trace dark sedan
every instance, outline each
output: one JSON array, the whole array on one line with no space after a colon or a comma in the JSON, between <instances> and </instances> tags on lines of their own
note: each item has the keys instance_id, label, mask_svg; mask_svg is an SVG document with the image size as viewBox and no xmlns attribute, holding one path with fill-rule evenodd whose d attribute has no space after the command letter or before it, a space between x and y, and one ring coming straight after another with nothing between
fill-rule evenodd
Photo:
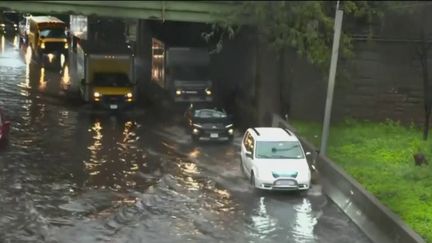
<instances>
[{"instance_id":1,"label":"dark sedan","mask_svg":"<svg viewBox=\"0 0 432 243\"><path fill-rule=\"evenodd\" d=\"M12 19L10 18L12 17L5 12L0 14L0 30L1 34L8 35L14 35L18 33L18 23L14 21L13 17Z\"/></svg>"},{"instance_id":2,"label":"dark sedan","mask_svg":"<svg viewBox=\"0 0 432 243\"><path fill-rule=\"evenodd\" d=\"M187 129L191 134L193 142L204 141L232 141L233 137L234 131L233 123L231 117L223 109L217 108L200 108L191 106L186 112L185 114Z\"/></svg>"}]
</instances>

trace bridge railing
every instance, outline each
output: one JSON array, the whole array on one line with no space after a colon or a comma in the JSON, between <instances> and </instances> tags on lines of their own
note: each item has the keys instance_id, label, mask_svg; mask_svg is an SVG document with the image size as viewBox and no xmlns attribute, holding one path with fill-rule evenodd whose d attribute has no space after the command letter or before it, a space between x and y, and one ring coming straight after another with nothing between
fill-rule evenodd
<instances>
[{"instance_id":1,"label":"bridge railing","mask_svg":"<svg viewBox=\"0 0 432 243\"><path fill-rule=\"evenodd\" d=\"M26 12L75 14L80 15L94 15L124 18L149 19L167 21L180 21L193 22L210 23L222 20L229 13L239 7L238 3L227 1L0 1L0 8L9 9Z\"/></svg>"}]
</instances>

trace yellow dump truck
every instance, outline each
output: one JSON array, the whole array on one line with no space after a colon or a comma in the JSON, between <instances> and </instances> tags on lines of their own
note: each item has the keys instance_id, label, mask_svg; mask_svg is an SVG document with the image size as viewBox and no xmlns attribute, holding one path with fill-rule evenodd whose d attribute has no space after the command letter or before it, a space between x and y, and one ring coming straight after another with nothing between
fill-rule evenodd
<instances>
[{"instance_id":1,"label":"yellow dump truck","mask_svg":"<svg viewBox=\"0 0 432 243\"><path fill-rule=\"evenodd\" d=\"M136 97L134 71L134 56L126 54L117 54L113 55L105 54L86 54L84 60L84 77L81 81L80 89L82 98L86 101L91 103L95 106L115 110L123 109L131 106L134 102Z\"/></svg>"}]
</instances>

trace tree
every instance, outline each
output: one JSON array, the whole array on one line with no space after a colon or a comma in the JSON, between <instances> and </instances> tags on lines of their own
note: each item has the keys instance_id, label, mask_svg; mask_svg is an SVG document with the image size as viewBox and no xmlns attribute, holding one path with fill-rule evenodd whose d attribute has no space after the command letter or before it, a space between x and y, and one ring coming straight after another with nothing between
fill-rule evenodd
<instances>
[{"instance_id":1,"label":"tree","mask_svg":"<svg viewBox=\"0 0 432 243\"><path fill-rule=\"evenodd\" d=\"M427 141L430 128L430 117L432 113L432 84L430 81L429 62L429 58L432 46L431 36L432 34L428 24L430 19L428 14L430 11L430 3L419 1L413 1L411 2L392 2L392 6L387 6L387 13L392 14L396 14L400 16L412 16L415 21L411 23L412 27L411 31L405 38L409 40L408 44L413 45L416 59L420 63L423 91L423 108L424 112L423 135L423 139Z\"/></svg>"},{"instance_id":2,"label":"tree","mask_svg":"<svg viewBox=\"0 0 432 243\"><path fill-rule=\"evenodd\" d=\"M224 21L213 25L212 31L202 34L207 41L215 40L215 45L214 52L219 52L223 47L223 41L227 38L233 38L240 30L246 26L251 27L259 42L269 46L278 54L279 68L284 69L286 65L284 56L287 49L295 49L298 55L307 59L310 63L315 65L321 69L323 73L327 73L330 60L333 32L334 17L336 2L322 1L272 1L258 2L248 1L241 3L237 10L228 16L224 16ZM345 13L344 22L361 21L367 24L371 22L374 18L380 15L380 7L379 3L366 1L342 1L341 6ZM341 43L340 48L341 58L349 58L353 56L353 47L349 34L343 31L341 38ZM284 76L285 72L281 71L279 80L285 80ZM261 81L257 78L256 85L259 86ZM291 87L290 82L286 86Z\"/></svg>"},{"instance_id":3,"label":"tree","mask_svg":"<svg viewBox=\"0 0 432 243\"><path fill-rule=\"evenodd\" d=\"M430 81L429 68L429 57L432 44L427 38L427 33L425 23L427 21L422 21L419 32L420 40L419 44L417 46L417 56L421 66L423 83L423 93L424 97L423 101L424 111L424 118L423 137L424 141L428 139L430 119L432 108L432 85ZM425 20L425 12L423 8L421 11L422 20Z\"/></svg>"}]
</instances>

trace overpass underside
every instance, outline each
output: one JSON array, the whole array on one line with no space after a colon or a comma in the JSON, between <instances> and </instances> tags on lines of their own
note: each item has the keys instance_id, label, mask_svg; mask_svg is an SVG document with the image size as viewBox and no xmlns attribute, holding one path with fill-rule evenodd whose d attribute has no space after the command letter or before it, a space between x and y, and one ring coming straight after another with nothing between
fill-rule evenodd
<instances>
[{"instance_id":1,"label":"overpass underside","mask_svg":"<svg viewBox=\"0 0 432 243\"><path fill-rule=\"evenodd\" d=\"M144 19L166 21L178 21L204 23L212 23L222 20L229 13L239 6L237 3L230 1L137 1L0 1L0 8L13 10L23 12L34 12L52 14L61 14L94 15L110 17Z\"/></svg>"}]
</instances>

